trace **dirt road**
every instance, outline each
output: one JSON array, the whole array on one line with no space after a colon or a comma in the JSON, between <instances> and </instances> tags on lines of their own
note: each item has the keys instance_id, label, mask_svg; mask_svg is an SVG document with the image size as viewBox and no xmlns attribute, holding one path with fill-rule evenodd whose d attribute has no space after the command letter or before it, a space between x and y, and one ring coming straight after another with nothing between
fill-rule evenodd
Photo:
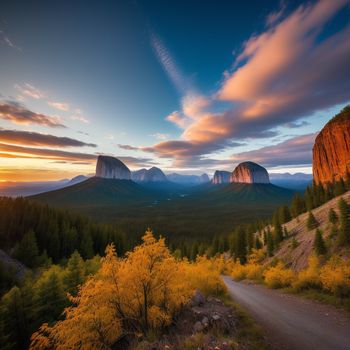
<instances>
[{"instance_id":1,"label":"dirt road","mask_svg":"<svg viewBox=\"0 0 350 350\"><path fill-rule=\"evenodd\" d=\"M272 349L285 350L350 350L350 313L339 310L331 306L322 304L296 296L286 294L258 285L235 282L229 277L222 277L230 293L234 300L248 310L253 318L261 325L265 332Z\"/></svg>"}]
</instances>

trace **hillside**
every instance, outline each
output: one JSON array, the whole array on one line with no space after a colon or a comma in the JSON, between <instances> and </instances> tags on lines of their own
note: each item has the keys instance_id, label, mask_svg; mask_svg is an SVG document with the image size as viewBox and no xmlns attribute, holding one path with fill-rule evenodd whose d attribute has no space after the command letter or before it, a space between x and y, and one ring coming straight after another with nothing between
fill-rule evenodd
<instances>
[{"instance_id":1,"label":"hillside","mask_svg":"<svg viewBox=\"0 0 350 350\"><path fill-rule=\"evenodd\" d=\"M280 245L279 249L275 252L274 257L268 259L267 261L271 261L271 259L277 258L283 260L287 266L299 271L307 266L307 261L313 250L313 245L315 234L315 230L309 231L307 228L308 213L303 213L296 218L283 225L287 228L289 234L289 238L283 241ZM319 207L312 210L312 212L319 224L318 228L323 231L323 236L325 240L330 239L331 229L331 225L328 220L328 215L330 208L334 209L337 214L339 213L338 206L338 200L342 197L348 202L350 202L350 191L346 192L346 193L331 200ZM292 244L293 238L300 244L293 249ZM336 249L333 244L331 244L331 249ZM331 239L330 243L335 243Z\"/></svg>"},{"instance_id":2,"label":"hillside","mask_svg":"<svg viewBox=\"0 0 350 350\"><path fill-rule=\"evenodd\" d=\"M159 187L137 184L132 181L96 178L91 178L79 184L55 191L30 197L30 198L43 203L68 209L87 215L96 220L103 222L115 223L129 235L138 235L148 227L153 228L159 233L173 239L199 239L203 241L211 240L212 235L231 232L235 225L245 222L249 223L255 220L269 218L278 205L289 203L294 191L267 184L229 184L215 185L207 184L188 189L178 185L173 186L171 182Z\"/></svg>"}]
</instances>

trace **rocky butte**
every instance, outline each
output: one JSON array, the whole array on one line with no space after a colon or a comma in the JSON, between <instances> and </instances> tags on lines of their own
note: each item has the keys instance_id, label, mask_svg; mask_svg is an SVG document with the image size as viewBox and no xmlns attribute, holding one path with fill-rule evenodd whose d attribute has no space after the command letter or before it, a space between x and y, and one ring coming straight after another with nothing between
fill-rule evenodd
<instances>
[{"instance_id":1,"label":"rocky butte","mask_svg":"<svg viewBox=\"0 0 350 350\"><path fill-rule=\"evenodd\" d=\"M316 184L324 184L346 178L348 172L350 174L350 106L347 106L326 124L316 138L313 150L313 177Z\"/></svg>"},{"instance_id":2,"label":"rocky butte","mask_svg":"<svg viewBox=\"0 0 350 350\"><path fill-rule=\"evenodd\" d=\"M222 171L216 170L218 171L215 171L212 181L213 184L218 184L229 183L230 181L231 173L227 171Z\"/></svg>"},{"instance_id":3,"label":"rocky butte","mask_svg":"<svg viewBox=\"0 0 350 350\"><path fill-rule=\"evenodd\" d=\"M128 167L122 162L118 159L113 157L107 156L103 156L99 155L98 158L96 168L96 177L99 177L111 179L118 179L131 180L131 173Z\"/></svg>"},{"instance_id":4,"label":"rocky butte","mask_svg":"<svg viewBox=\"0 0 350 350\"><path fill-rule=\"evenodd\" d=\"M163 182L168 181L168 180L166 176L161 169L160 169L156 167L153 167L149 169L141 169L137 171L132 172L131 179L137 182Z\"/></svg>"},{"instance_id":5,"label":"rocky butte","mask_svg":"<svg viewBox=\"0 0 350 350\"><path fill-rule=\"evenodd\" d=\"M249 162L244 162L239 164L234 170L231 175L230 182L233 183L246 183L250 184L257 183L270 184L269 177L267 170L263 167L253 162L247 161Z\"/></svg>"}]
</instances>

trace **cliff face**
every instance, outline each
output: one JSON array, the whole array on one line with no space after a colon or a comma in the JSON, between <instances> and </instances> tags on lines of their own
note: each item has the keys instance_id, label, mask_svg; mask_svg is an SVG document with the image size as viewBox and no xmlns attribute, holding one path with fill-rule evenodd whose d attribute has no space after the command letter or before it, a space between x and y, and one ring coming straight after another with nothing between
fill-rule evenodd
<instances>
[{"instance_id":1,"label":"cliff face","mask_svg":"<svg viewBox=\"0 0 350 350\"><path fill-rule=\"evenodd\" d=\"M313 150L313 177L316 184L325 184L329 182L337 181L341 179L345 179L348 172L350 173L350 106L343 108L343 110L326 124L316 138Z\"/></svg>"},{"instance_id":2,"label":"cliff face","mask_svg":"<svg viewBox=\"0 0 350 350\"><path fill-rule=\"evenodd\" d=\"M137 171L132 172L132 180L136 181L137 182L163 182L168 181L166 176L161 169L157 168L158 167L153 167L149 169L141 169Z\"/></svg>"},{"instance_id":3,"label":"cliff face","mask_svg":"<svg viewBox=\"0 0 350 350\"><path fill-rule=\"evenodd\" d=\"M114 179L123 179L130 180L131 176L131 173L128 167L122 162L118 159L113 157L107 156L98 156L96 168L96 176L98 177Z\"/></svg>"},{"instance_id":4,"label":"cliff face","mask_svg":"<svg viewBox=\"0 0 350 350\"><path fill-rule=\"evenodd\" d=\"M243 162L238 165L234 170L231 175L230 182L239 183L261 183L270 184L268 173L265 168L255 163L251 162Z\"/></svg>"},{"instance_id":5,"label":"cliff face","mask_svg":"<svg viewBox=\"0 0 350 350\"><path fill-rule=\"evenodd\" d=\"M217 184L228 183L230 182L231 173L227 171L217 171L219 170L215 171L212 181L213 184Z\"/></svg>"}]
</instances>

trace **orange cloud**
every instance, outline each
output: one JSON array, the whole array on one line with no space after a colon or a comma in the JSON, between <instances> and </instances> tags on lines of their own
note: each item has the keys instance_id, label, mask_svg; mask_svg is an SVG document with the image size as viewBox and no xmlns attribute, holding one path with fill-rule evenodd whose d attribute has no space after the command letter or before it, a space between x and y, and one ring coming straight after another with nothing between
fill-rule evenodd
<instances>
[{"instance_id":1,"label":"orange cloud","mask_svg":"<svg viewBox=\"0 0 350 350\"><path fill-rule=\"evenodd\" d=\"M60 128L65 128L66 126L61 123L59 117L49 116L42 114L33 112L16 102L12 101L9 101L4 103L0 103L0 118L6 120L10 121L16 124L21 124L25 125L36 124L49 127Z\"/></svg>"}]
</instances>

